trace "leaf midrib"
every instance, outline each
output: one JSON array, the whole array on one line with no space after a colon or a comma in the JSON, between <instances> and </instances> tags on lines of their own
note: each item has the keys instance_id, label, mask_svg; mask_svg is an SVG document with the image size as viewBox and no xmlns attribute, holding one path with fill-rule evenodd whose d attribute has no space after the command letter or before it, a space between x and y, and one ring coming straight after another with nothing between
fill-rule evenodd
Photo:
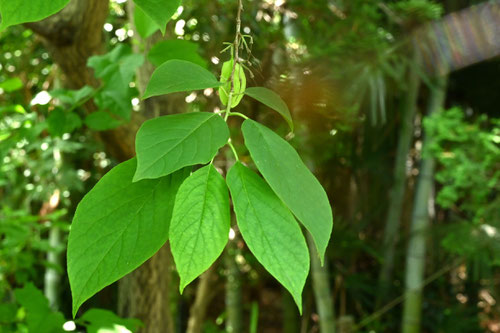
<instances>
[{"instance_id":1,"label":"leaf midrib","mask_svg":"<svg viewBox=\"0 0 500 333\"><path fill-rule=\"evenodd\" d=\"M175 144L169 149L159 156L145 168L143 170L141 173L142 174L147 171L151 169L159 160L163 158L168 154L174 149L182 143L186 141L189 136L190 136L196 131L204 124L208 122L210 120L217 115L213 114L215 115L211 115L194 128ZM159 144L169 140L170 139L165 139L157 143ZM148 150L152 147L150 147L146 150Z\"/></svg>"}]
</instances>

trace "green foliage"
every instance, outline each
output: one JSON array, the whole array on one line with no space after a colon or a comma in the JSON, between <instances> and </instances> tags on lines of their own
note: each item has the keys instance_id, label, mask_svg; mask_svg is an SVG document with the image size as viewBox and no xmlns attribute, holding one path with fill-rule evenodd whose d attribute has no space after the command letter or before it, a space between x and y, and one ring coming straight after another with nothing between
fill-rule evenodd
<instances>
[{"instance_id":1,"label":"green foliage","mask_svg":"<svg viewBox=\"0 0 500 333\"><path fill-rule=\"evenodd\" d=\"M123 319L119 317L112 312L102 309L93 308L84 313L78 320L77 322L82 325L86 326L88 333L101 333L105 330L106 333L117 333L124 332L124 328L131 332L137 332L140 327L143 326L139 320L135 319Z\"/></svg>"},{"instance_id":2,"label":"green foliage","mask_svg":"<svg viewBox=\"0 0 500 333\"><path fill-rule=\"evenodd\" d=\"M62 108L57 108L52 111L48 114L47 122L48 130L51 135L55 137L62 137L64 133L71 133L82 126L82 122L80 118L76 113L70 112L65 112Z\"/></svg>"},{"instance_id":3,"label":"green foliage","mask_svg":"<svg viewBox=\"0 0 500 333\"><path fill-rule=\"evenodd\" d=\"M10 26L28 22L32 22L41 20L57 12L67 5L70 0L52 0L48 2L44 0L31 0L27 2L22 0L0 0L0 12L2 21L0 23L0 31Z\"/></svg>"},{"instance_id":4,"label":"green foliage","mask_svg":"<svg viewBox=\"0 0 500 333\"><path fill-rule=\"evenodd\" d=\"M19 78L15 77L6 80L0 83L0 89L1 89L8 93L11 92L21 89L23 87L23 83L22 82Z\"/></svg>"},{"instance_id":5,"label":"green foliage","mask_svg":"<svg viewBox=\"0 0 500 333\"><path fill-rule=\"evenodd\" d=\"M172 252L180 278L180 292L188 284L212 265L222 252L228 240L230 223L229 200L228 191L224 179L211 164L194 172L181 186L175 199L174 210L171 223L170 238Z\"/></svg>"},{"instance_id":6,"label":"green foliage","mask_svg":"<svg viewBox=\"0 0 500 333\"><path fill-rule=\"evenodd\" d=\"M398 15L406 21L412 21L415 23L423 23L432 20L438 19L442 15L443 11L442 5L435 2L431 0L408 0L404 1L401 1L391 4L390 8Z\"/></svg>"},{"instance_id":7,"label":"green foliage","mask_svg":"<svg viewBox=\"0 0 500 333\"><path fill-rule=\"evenodd\" d=\"M91 129L96 131L100 131L109 130L118 127L123 123L119 120L114 118L110 113L103 111L96 111L86 116L84 121L85 125Z\"/></svg>"},{"instance_id":8,"label":"green foliage","mask_svg":"<svg viewBox=\"0 0 500 333\"><path fill-rule=\"evenodd\" d=\"M73 298L73 315L75 315L81 304L98 291L132 271L149 258L166 242L173 206L173 199L181 182L188 175L186 169L162 178L132 182L132 178L136 168L136 160L132 159L119 165L106 174L78 205L73 222L68 243L68 272Z\"/></svg>"},{"instance_id":9,"label":"green foliage","mask_svg":"<svg viewBox=\"0 0 500 333\"><path fill-rule=\"evenodd\" d=\"M425 128L431 137L432 142L427 152L436 158L440 166L436 174L436 180L442 185L435 200L441 207L451 209L455 212L451 218L457 222L447 228L447 232L442 242L443 246L449 251L474 261L482 261L486 266L491 265L496 266L500 265L500 236L498 231L500 227L500 216L498 208L500 204L500 121L496 119L489 119L484 115L471 122L466 119L463 111L459 108L452 109L435 114L424 121Z\"/></svg>"},{"instance_id":10,"label":"green foliage","mask_svg":"<svg viewBox=\"0 0 500 333\"><path fill-rule=\"evenodd\" d=\"M158 67L153 73L145 91L143 98L144 99L155 96L177 92L182 92L209 88L213 88L223 85L215 77L212 73L200 66L190 62L182 60L169 60Z\"/></svg>"},{"instance_id":11,"label":"green foliage","mask_svg":"<svg viewBox=\"0 0 500 333\"><path fill-rule=\"evenodd\" d=\"M23 288L15 290L15 296L20 305L26 310L26 320L28 332L53 333L65 332L62 328L65 321L61 313L57 312L53 312L50 308L47 300L42 293L30 283Z\"/></svg>"},{"instance_id":12,"label":"green foliage","mask_svg":"<svg viewBox=\"0 0 500 333\"><path fill-rule=\"evenodd\" d=\"M156 43L151 49L148 54L148 59L154 66L159 66L167 61L175 59L188 61L207 69L207 62L198 54L199 45L189 41L178 39L173 40L167 40Z\"/></svg>"},{"instance_id":13,"label":"green foliage","mask_svg":"<svg viewBox=\"0 0 500 333\"><path fill-rule=\"evenodd\" d=\"M14 290L14 295L17 303L6 303L0 304L0 332L11 333L26 332L49 333L60 333L65 332L63 325L66 321L62 313L52 310L49 306L48 301L40 290L35 287L32 283L27 283L24 287ZM91 309L78 319L77 323L85 327L89 333L108 332L122 332L125 328L132 332L136 332L143 325L138 319L123 319L108 310L98 309Z\"/></svg>"},{"instance_id":14,"label":"green foliage","mask_svg":"<svg viewBox=\"0 0 500 333\"><path fill-rule=\"evenodd\" d=\"M282 100L280 96L271 90L263 87L253 87L245 89L245 94L253 98L279 113L287 122L292 132L294 129L292 118L290 112L286 103Z\"/></svg>"},{"instance_id":15,"label":"green foliage","mask_svg":"<svg viewBox=\"0 0 500 333\"><path fill-rule=\"evenodd\" d=\"M229 130L223 118L214 113L196 112L166 116L146 121L140 129L136 138L137 166L132 184L130 178L136 166L129 161L123 176L119 166L106 175L84 199L77 209L68 249L68 266L74 302L74 314L82 303L96 292L129 272L153 254L155 246L137 249L136 259L130 260L130 254L125 256L127 261L123 263L121 251L129 251L130 247L126 241L128 224L123 221L110 226L118 214L129 216L136 211L135 205L153 207L170 199L164 198L158 201L159 193L152 197L142 195L140 201L122 187L135 188L146 182L153 182L182 168L192 165L210 163L195 172L182 183L176 195L169 235L156 231L154 236L163 235L161 245L169 236L173 255L180 277L180 291L213 264L227 243L230 223L228 190L224 180L211 163L217 152L229 140ZM301 311L301 294L309 268L309 254L304 238L291 212L295 213L313 235L322 259L332 230L332 215L327 196L319 183L289 144L269 129L251 120L246 120L242 126L246 144L257 166L271 187L257 176L249 176L238 163L240 177L232 177L231 186L236 212L243 235L259 261L292 293ZM217 82L211 74L201 67L186 61L168 60L156 70L148 86L156 94L214 87ZM257 90L256 96L283 112L289 110L281 104L281 99L265 90ZM107 199L109 188L117 189L123 200ZM241 212L249 205L263 209L252 216ZM259 240L262 235L275 233L279 230L282 238ZM111 240L102 248L102 242L90 241L103 235ZM242 195L238 188L250 186L254 191ZM101 228L96 228L95 221L110 220ZM105 272L106 279L88 282L96 275L101 276ZM145 213L137 214L137 224L144 222ZM115 206L115 210L102 206L99 202ZM268 224L254 223L269 219ZM120 207L126 213L116 213ZM193 75L202 74L202 80ZM231 114L228 108L225 119ZM140 187L138 193L146 190Z\"/></svg>"},{"instance_id":16,"label":"green foliage","mask_svg":"<svg viewBox=\"0 0 500 333\"><path fill-rule=\"evenodd\" d=\"M65 211L56 211L50 215L46 216L47 224L40 224L40 217L30 215L24 211L11 211L8 207L2 206L0 213L0 274L17 284L23 284L38 278L35 268L45 267L47 264L44 258L47 252L59 253L65 248L50 246L47 240L40 237L51 228L60 228L67 231L68 223L60 220L61 216L65 214ZM0 295L4 294L11 288L5 283L8 281L0 281ZM54 267L61 271L63 267Z\"/></svg>"},{"instance_id":17,"label":"green foliage","mask_svg":"<svg viewBox=\"0 0 500 333\"><path fill-rule=\"evenodd\" d=\"M321 260L324 261L324 254L329 241L332 228L332 212L327 195L318 181L305 165L295 150L289 144L270 129L249 119L243 123L242 130L246 145L257 167L276 194L303 224L313 237Z\"/></svg>"},{"instance_id":18,"label":"green foliage","mask_svg":"<svg viewBox=\"0 0 500 333\"><path fill-rule=\"evenodd\" d=\"M309 270L309 254L306 242L299 226L291 213L264 180L237 161L227 174L227 183L230 190L239 229L246 243L254 255L277 280L290 291L301 312L302 306L302 292Z\"/></svg>"},{"instance_id":19,"label":"green foliage","mask_svg":"<svg viewBox=\"0 0 500 333\"><path fill-rule=\"evenodd\" d=\"M200 112L166 116L146 121L138 132L136 140L136 148L138 159L138 166L133 181L149 178L155 178L167 175L183 167L201 163L207 163L213 159L219 148L226 144L229 137L228 127L221 117L213 113Z\"/></svg>"},{"instance_id":20,"label":"green foliage","mask_svg":"<svg viewBox=\"0 0 500 333\"><path fill-rule=\"evenodd\" d=\"M94 101L100 112L106 112L110 114L107 116L100 113L90 116L91 118L85 121L96 129L110 129L130 120L132 110L131 99L135 94L133 89L129 86L135 74L136 69L144 63L144 56L133 53L131 47L123 44L118 44L113 50L106 54L89 58L88 62L88 66L94 69L96 77L101 79L102 85L95 94Z\"/></svg>"}]
</instances>

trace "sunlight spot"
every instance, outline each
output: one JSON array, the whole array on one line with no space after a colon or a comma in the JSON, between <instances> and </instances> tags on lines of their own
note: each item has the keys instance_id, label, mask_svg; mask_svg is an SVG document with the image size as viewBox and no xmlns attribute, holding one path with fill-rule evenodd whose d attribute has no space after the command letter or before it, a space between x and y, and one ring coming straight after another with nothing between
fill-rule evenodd
<instances>
[{"instance_id":1,"label":"sunlight spot","mask_svg":"<svg viewBox=\"0 0 500 333\"><path fill-rule=\"evenodd\" d=\"M177 20L175 27L175 31L176 35L180 36L184 35L184 27L186 23L184 19L183 21L182 19L178 21Z\"/></svg>"},{"instance_id":2,"label":"sunlight spot","mask_svg":"<svg viewBox=\"0 0 500 333\"><path fill-rule=\"evenodd\" d=\"M66 331L74 331L76 329L76 325L74 321L68 321L64 323L63 328Z\"/></svg>"},{"instance_id":3,"label":"sunlight spot","mask_svg":"<svg viewBox=\"0 0 500 333\"><path fill-rule=\"evenodd\" d=\"M30 104L33 105L45 105L49 103L51 99L51 98L50 94L46 91L41 91L33 98Z\"/></svg>"},{"instance_id":4,"label":"sunlight spot","mask_svg":"<svg viewBox=\"0 0 500 333\"><path fill-rule=\"evenodd\" d=\"M113 29L113 25L109 23L105 23L104 26L104 30L108 32L111 32Z\"/></svg>"},{"instance_id":5,"label":"sunlight spot","mask_svg":"<svg viewBox=\"0 0 500 333\"><path fill-rule=\"evenodd\" d=\"M195 92L193 92L185 98L185 102L187 103L191 103L194 102L197 96L197 93Z\"/></svg>"},{"instance_id":6,"label":"sunlight spot","mask_svg":"<svg viewBox=\"0 0 500 333\"><path fill-rule=\"evenodd\" d=\"M230 240L234 240L235 236L236 235L234 230L231 228L230 227L229 234L229 238Z\"/></svg>"}]
</instances>

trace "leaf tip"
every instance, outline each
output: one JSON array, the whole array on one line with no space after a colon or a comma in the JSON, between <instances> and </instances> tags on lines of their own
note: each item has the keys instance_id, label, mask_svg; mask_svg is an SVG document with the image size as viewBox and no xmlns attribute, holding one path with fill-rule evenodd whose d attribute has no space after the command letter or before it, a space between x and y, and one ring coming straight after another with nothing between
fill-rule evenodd
<instances>
[{"instance_id":1,"label":"leaf tip","mask_svg":"<svg viewBox=\"0 0 500 333\"><path fill-rule=\"evenodd\" d=\"M302 295L300 294L296 295L293 295L293 297L299 311L299 313L302 317Z\"/></svg>"},{"instance_id":2,"label":"leaf tip","mask_svg":"<svg viewBox=\"0 0 500 333\"><path fill-rule=\"evenodd\" d=\"M81 304L78 304L78 302L73 301L72 310L72 318L75 319Z\"/></svg>"}]
</instances>

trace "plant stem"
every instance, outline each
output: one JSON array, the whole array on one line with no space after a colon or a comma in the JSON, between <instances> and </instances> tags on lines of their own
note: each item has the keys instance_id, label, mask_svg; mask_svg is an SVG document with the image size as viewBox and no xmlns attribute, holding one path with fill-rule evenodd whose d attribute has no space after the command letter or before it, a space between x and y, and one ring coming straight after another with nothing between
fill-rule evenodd
<instances>
[{"instance_id":1,"label":"plant stem","mask_svg":"<svg viewBox=\"0 0 500 333\"><path fill-rule=\"evenodd\" d=\"M237 112L231 112L230 111L229 116L237 116L241 117L245 119L249 119L250 118L245 115L241 113Z\"/></svg>"},{"instance_id":2,"label":"plant stem","mask_svg":"<svg viewBox=\"0 0 500 333\"><path fill-rule=\"evenodd\" d=\"M231 141L231 139L229 139L228 144L232 151L235 157L236 161L239 161L238 155L236 150L234 146Z\"/></svg>"},{"instance_id":3,"label":"plant stem","mask_svg":"<svg viewBox=\"0 0 500 333\"><path fill-rule=\"evenodd\" d=\"M238 62L239 52L239 48L241 40L241 14L243 7L242 0L238 0L238 6L236 22L236 31L232 49L234 53L234 57L233 66L230 78L231 86L230 91L228 95L227 107L225 113L224 120L227 122L229 115L237 115L244 118L248 119L249 118L240 113L231 113L231 109L232 101L234 93L234 78L236 66ZM237 161L239 160L237 153L234 147L231 142L231 139L229 139L228 144L233 152Z\"/></svg>"},{"instance_id":4,"label":"plant stem","mask_svg":"<svg viewBox=\"0 0 500 333\"><path fill-rule=\"evenodd\" d=\"M75 104L70 108L69 107L68 112L71 112L80 107L86 103L94 97L101 89L102 91L103 85L102 85L97 88L91 93L80 101Z\"/></svg>"},{"instance_id":5,"label":"plant stem","mask_svg":"<svg viewBox=\"0 0 500 333\"><path fill-rule=\"evenodd\" d=\"M230 78L231 86L230 93L229 91L225 118L225 122L229 118L231 108L234 91L234 77L236 69L236 66L239 61L239 48L241 40L241 14L243 7L242 0L238 0L238 7L236 21L236 27L235 38L233 43L233 47L234 57L233 66Z\"/></svg>"}]
</instances>

